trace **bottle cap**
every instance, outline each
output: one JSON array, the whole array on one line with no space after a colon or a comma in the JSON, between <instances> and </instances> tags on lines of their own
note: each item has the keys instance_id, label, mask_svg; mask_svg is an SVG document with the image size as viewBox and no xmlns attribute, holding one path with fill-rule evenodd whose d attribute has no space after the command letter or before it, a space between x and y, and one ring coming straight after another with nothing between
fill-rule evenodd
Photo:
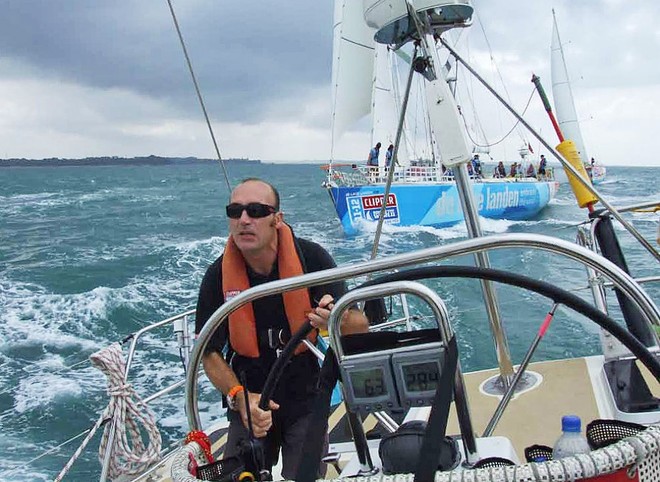
<instances>
[{"instance_id":1,"label":"bottle cap","mask_svg":"<svg viewBox=\"0 0 660 482\"><path fill-rule=\"evenodd\" d=\"M579 416L573 415L567 415L562 417L562 432L574 432L579 433L581 430L581 420Z\"/></svg>"}]
</instances>

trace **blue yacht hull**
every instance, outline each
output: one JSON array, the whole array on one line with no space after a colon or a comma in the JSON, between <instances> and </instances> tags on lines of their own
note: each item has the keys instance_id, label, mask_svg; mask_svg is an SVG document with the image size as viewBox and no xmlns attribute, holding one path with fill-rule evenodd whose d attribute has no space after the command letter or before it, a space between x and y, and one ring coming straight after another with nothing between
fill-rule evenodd
<instances>
[{"instance_id":1,"label":"blue yacht hull","mask_svg":"<svg viewBox=\"0 0 660 482\"><path fill-rule=\"evenodd\" d=\"M402 226L411 226L415 225L439 227L451 226L464 220L456 185L452 182L437 183L393 184L390 190L385 215L385 223ZM559 184L554 181L519 181L489 180L473 183L473 189L480 216L493 219L525 220L536 216L554 196ZM384 185L364 185L360 186L329 186L328 189L344 232L349 235L356 234L367 223L377 222L382 204Z\"/></svg>"}]
</instances>

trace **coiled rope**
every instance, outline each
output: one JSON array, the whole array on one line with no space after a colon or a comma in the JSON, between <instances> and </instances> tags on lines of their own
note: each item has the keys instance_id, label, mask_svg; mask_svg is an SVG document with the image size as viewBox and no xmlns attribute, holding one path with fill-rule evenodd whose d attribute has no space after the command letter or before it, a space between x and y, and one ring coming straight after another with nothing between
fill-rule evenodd
<instances>
[{"instance_id":1,"label":"coiled rope","mask_svg":"<svg viewBox=\"0 0 660 482\"><path fill-rule=\"evenodd\" d=\"M141 473L160 458L161 437L156 425L153 413L140 398L130 384L125 383L125 364L120 343L114 343L108 347L89 356L91 363L105 374L108 380L108 394L110 398L109 404L74 454L54 480L60 482L83 451L99 427L107 422L99 447L99 461L103 463L107 449L112 451L108 469L108 478L113 479L120 475L133 475ZM140 424L148 437L148 446L143 442ZM114 440L113 446L108 447L108 440Z\"/></svg>"}]
</instances>

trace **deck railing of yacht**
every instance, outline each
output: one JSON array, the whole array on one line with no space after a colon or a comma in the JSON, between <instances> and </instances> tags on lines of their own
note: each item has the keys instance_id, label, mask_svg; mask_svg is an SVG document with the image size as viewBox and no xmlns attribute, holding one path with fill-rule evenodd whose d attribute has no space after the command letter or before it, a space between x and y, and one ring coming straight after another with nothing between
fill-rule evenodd
<instances>
[{"instance_id":1,"label":"deck railing of yacht","mask_svg":"<svg viewBox=\"0 0 660 482\"><path fill-rule=\"evenodd\" d=\"M354 164L349 167L344 166L329 170L329 181L339 186L356 186L385 184L388 180L390 167L360 166ZM392 182L409 184L424 183L455 182L451 171L443 171L441 167L433 166L396 166ZM475 182L483 182L486 178L490 182L496 181L503 182L531 182L539 180L544 181L554 181L554 173L552 168L546 168L546 176L536 177L527 177L520 174L513 177L485 177L471 174L470 179Z\"/></svg>"}]
</instances>

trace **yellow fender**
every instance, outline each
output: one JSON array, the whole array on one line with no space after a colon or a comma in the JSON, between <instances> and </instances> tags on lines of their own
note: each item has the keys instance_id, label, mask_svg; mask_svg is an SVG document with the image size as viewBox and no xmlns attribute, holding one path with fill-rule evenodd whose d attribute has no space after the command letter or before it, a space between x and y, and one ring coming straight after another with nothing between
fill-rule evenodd
<instances>
[{"instance_id":1,"label":"yellow fender","mask_svg":"<svg viewBox=\"0 0 660 482\"><path fill-rule=\"evenodd\" d=\"M563 140L556 148L569 163L578 171L580 175L590 183L589 177L575 145L572 140ZM582 208L597 201L597 198L582 185L574 175L565 169L569 182L580 207Z\"/></svg>"}]
</instances>

